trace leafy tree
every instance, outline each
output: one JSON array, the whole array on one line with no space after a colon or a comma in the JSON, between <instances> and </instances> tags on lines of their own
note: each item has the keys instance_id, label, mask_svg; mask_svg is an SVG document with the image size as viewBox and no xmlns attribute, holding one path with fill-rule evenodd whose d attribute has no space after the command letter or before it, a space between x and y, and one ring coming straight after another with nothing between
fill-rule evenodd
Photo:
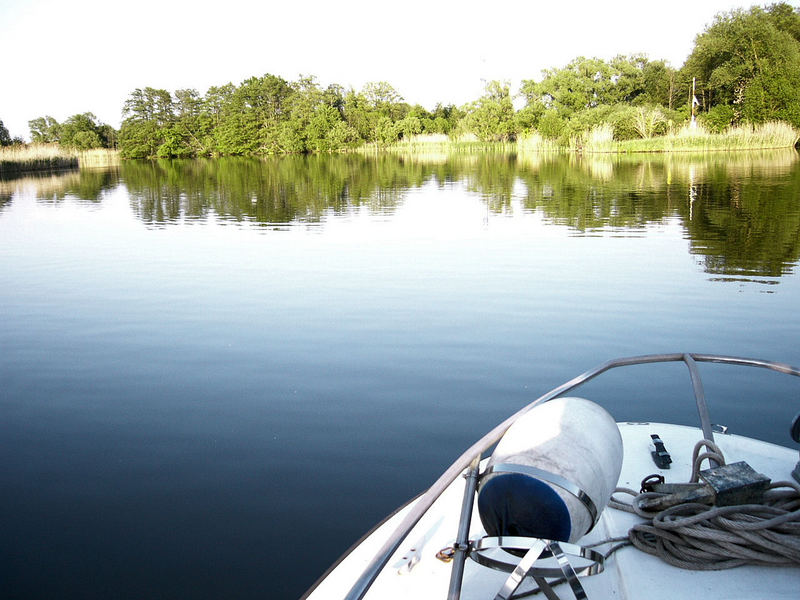
<instances>
[{"instance_id":1,"label":"leafy tree","mask_svg":"<svg viewBox=\"0 0 800 600\"><path fill-rule=\"evenodd\" d=\"M57 143L62 146L82 150L97 148L111 148L117 145L117 132L109 125L99 122L93 113L88 112L73 115L61 124L50 116L36 118L28 122L33 143Z\"/></svg>"},{"instance_id":2,"label":"leafy tree","mask_svg":"<svg viewBox=\"0 0 800 600\"><path fill-rule=\"evenodd\" d=\"M61 133L59 124L51 115L34 119L28 122L32 142L37 143L58 143Z\"/></svg>"},{"instance_id":3,"label":"leafy tree","mask_svg":"<svg viewBox=\"0 0 800 600\"><path fill-rule=\"evenodd\" d=\"M404 118L397 122L396 124L401 136L404 139L408 139L423 132L423 123L421 119L415 115L409 114Z\"/></svg>"},{"instance_id":4,"label":"leafy tree","mask_svg":"<svg viewBox=\"0 0 800 600\"><path fill-rule=\"evenodd\" d=\"M497 81L490 81L485 84L485 94L471 106L467 119L467 127L483 141L507 141L515 137L514 123L514 111L508 84Z\"/></svg>"},{"instance_id":5,"label":"leafy tree","mask_svg":"<svg viewBox=\"0 0 800 600\"><path fill-rule=\"evenodd\" d=\"M375 140L383 144L390 144L396 142L400 135L400 131L396 124L387 116L379 116L375 124L374 137Z\"/></svg>"},{"instance_id":6,"label":"leafy tree","mask_svg":"<svg viewBox=\"0 0 800 600\"><path fill-rule=\"evenodd\" d=\"M124 119L119 134L119 147L121 156L125 158L137 158L154 157L167 140L168 132L175 121L174 107L171 94L166 90L147 87L134 90L126 101L123 108L123 115Z\"/></svg>"},{"instance_id":7,"label":"leafy tree","mask_svg":"<svg viewBox=\"0 0 800 600\"><path fill-rule=\"evenodd\" d=\"M642 66L643 92L640 97L644 103L661 105L669 110L674 109L678 96L678 71L670 66L663 60L648 61Z\"/></svg>"},{"instance_id":8,"label":"leafy tree","mask_svg":"<svg viewBox=\"0 0 800 600\"><path fill-rule=\"evenodd\" d=\"M159 149L159 156L188 156L209 155L213 150L213 128L214 118L207 110L207 105L197 91L193 89L180 89L175 91L173 103L174 121L165 134L165 142Z\"/></svg>"},{"instance_id":9,"label":"leafy tree","mask_svg":"<svg viewBox=\"0 0 800 600\"><path fill-rule=\"evenodd\" d=\"M575 113L568 121L562 123L561 128L569 130L569 134L574 135L589 131L596 126L607 124L612 125L614 132L614 138L618 140L632 139L640 137L636 130L635 123L636 108L629 104L623 103L609 105L602 105ZM545 129L558 129L558 124L551 117L551 121L544 126ZM543 131L540 123L540 132L543 136L548 137ZM560 133L556 135L551 134L550 137L559 137Z\"/></svg>"},{"instance_id":10,"label":"leafy tree","mask_svg":"<svg viewBox=\"0 0 800 600\"><path fill-rule=\"evenodd\" d=\"M330 84L322 93L322 98L324 103L334 107L341 112L344 104L345 89L341 85L335 84Z\"/></svg>"},{"instance_id":11,"label":"leafy tree","mask_svg":"<svg viewBox=\"0 0 800 600\"><path fill-rule=\"evenodd\" d=\"M339 87L330 87L323 92L313 76L301 76L299 80L290 84L294 92L289 99L288 107L288 122L282 126L280 149L285 152L328 151L333 149L327 136L331 128L342 119L340 109L342 102Z\"/></svg>"},{"instance_id":12,"label":"leafy tree","mask_svg":"<svg viewBox=\"0 0 800 600\"><path fill-rule=\"evenodd\" d=\"M675 97L676 87L675 80L677 71L662 60L652 61L642 54L635 54L627 56L619 55L610 61L613 86L608 88L608 93L601 103L606 104L622 103L660 105L671 109Z\"/></svg>"},{"instance_id":13,"label":"leafy tree","mask_svg":"<svg viewBox=\"0 0 800 600\"><path fill-rule=\"evenodd\" d=\"M453 130L460 119L464 117L464 113L454 105L443 105L438 102L431 114L432 123L432 127L430 131L433 133L439 133L450 134Z\"/></svg>"},{"instance_id":14,"label":"leafy tree","mask_svg":"<svg viewBox=\"0 0 800 600\"><path fill-rule=\"evenodd\" d=\"M797 9L782 1L781 3L773 4L766 9L768 15L773 24L778 30L788 32L796 41L800 42L800 16Z\"/></svg>"},{"instance_id":15,"label":"leafy tree","mask_svg":"<svg viewBox=\"0 0 800 600\"><path fill-rule=\"evenodd\" d=\"M341 117L337 109L331 106L324 104L320 104L312 115L306 128L309 149L317 151L328 151L337 149L332 144L329 135L331 131L341 119Z\"/></svg>"},{"instance_id":16,"label":"leafy tree","mask_svg":"<svg viewBox=\"0 0 800 600\"><path fill-rule=\"evenodd\" d=\"M367 99L363 93L357 92L350 90L344 97L342 110L346 123L355 130L360 138L366 141L376 141L376 127L379 114Z\"/></svg>"},{"instance_id":17,"label":"leafy tree","mask_svg":"<svg viewBox=\"0 0 800 600\"><path fill-rule=\"evenodd\" d=\"M523 81L521 91L529 104L540 102L548 109L554 109L562 116L569 116L581 110L610 102L611 96L610 91L615 87L615 77L620 74L602 59L578 57L561 69L547 69L543 71L544 78L540 83L530 80Z\"/></svg>"},{"instance_id":18,"label":"leafy tree","mask_svg":"<svg viewBox=\"0 0 800 600\"><path fill-rule=\"evenodd\" d=\"M731 126L736 118L736 114L733 106L725 104L720 104L713 106L708 112L700 114L700 120L704 127L713 133L721 133Z\"/></svg>"},{"instance_id":19,"label":"leafy tree","mask_svg":"<svg viewBox=\"0 0 800 600\"><path fill-rule=\"evenodd\" d=\"M696 77L699 92L706 110L716 105L733 105L735 116L755 123L773 119L785 120L800 127L800 98L796 92L800 87L800 44L797 37L800 26L800 13L783 2L764 9L756 7L746 10L737 10L717 15L712 25L696 38L694 49L684 65L683 74L687 82Z\"/></svg>"},{"instance_id":20,"label":"leafy tree","mask_svg":"<svg viewBox=\"0 0 800 600\"><path fill-rule=\"evenodd\" d=\"M337 150L342 149L356 145L360 140L356 131L343 121L338 120L327 133L326 137L329 141L331 149Z\"/></svg>"},{"instance_id":21,"label":"leafy tree","mask_svg":"<svg viewBox=\"0 0 800 600\"><path fill-rule=\"evenodd\" d=\"M12 140L8 130L0 119L0 146L8 146L12 144Z\"/></svg>"},{"instance_id":22,"label":"leafy tree","mask_svg":"<svg viewBox=\"0 0 800 600\"><path fill-rule=\"evenodd\" d=\"M122 124L119 136L119 145L120 155L124 158L146 158L156 156L158 148L164 143L165 139L164 130L154 121L127 121Z\"/></svg>"},{"instance_id":23,"label":"leafy tree","mask_svg":"<svg viewBox=\"0 0 800 600\"><path fill-rule=\"evenodd\" d=\"M138 88L134 90L124 104L123 111L123 116L134 121L155 123L160 126L171 123L174 117L173 110L173 103L171 94L166 90L147 87L143 89Z\"/></svg>"},{"instance_id":24,"label":"leafy tree","mask_svg":"<svg viewBox=\"0 0 800 600\"><path fill-rule=\"evenodd\" d=\"M514 128L519 133L528 133L537 129L540 120L546 109L543 103L538 102L534 102L523 107L518 111L514 115L515 124Z\"/></svg>"},{"instance_id":25,"label":"leafy tree","mask_svg":"<svg viewBox=\"0 0 800 600\"><path fill-rule=\"evenodd\" d=\"M228 83L222 86L213 86L209 88L203 100L203 112L208 115L212 120L212 126L215 128L219 126L223 113L230 104L235 88L232 83Z\"/></svg>"},{"instance_id":26,"label":"leafy tree","mask_svg":"<svg viewBox=\"0 0 800 600\"><path fill-rule=\"evenodd\" d=\"M238 121L246 138L238 137L243 143L241 149L259 153L272 153L280 150L278 131L281 123L288 119L289 97L294 93L287 81L277 76L267 74L262 77L248 79L237 88L232 97L232 106L241 113Z\"/></svg>"},{"instance_id":27,"label":"leafy tree","mask_svg":"<svg viewBox=\"0 0 800 600\"><path fill-rule=\"evenodd\" d=\"M388 83L384 81L378 82L370 82L366 84L363 89L363 94L370 106L380 114L388 117L394 121L398 120L404 116L407 112L407 106L403 102L403 97Z\"/></svg>"},{"instance_id":28,"label":"leafy tree","mask_svg":"<svg viewBox=\"0 0 800 600\"><path fill-rule=\"evenodd\" d=\"M541 112L540 106L557 111L563 117L569 117L583 110L622 103L633 104L659 104L670 109L676 93L675 77L677 73L663 61L650 61L643 55L618 56L608 62L597 58L578 57L562 68L543 70L543 81L524 80L520 90L532 112L528 121L536 121Z\"/></svg>"},{"instance_id":29,"label":"leafy tree","mask_svg":"<svg viewBox=\"0 0 800 600\"><path fill-rule=\"evenodd\" d=\"M552 139L556 139L560 137L566 128L565 120L561 117L555 109L549 109L543 113L539 121L538 128L539 133L545 138Z\"/></svg>"},{"instance_id":30,"label":"leafy tree","mask_svg":"<svg viewBox=\"0 0 800 600\"><path fill-rule=\"evenodd\" d=\"M118 145L118 131L116 130L109 124L101 123L98 128L98 132L104 143L104 147L109 148L116 149Z\"/></svg>"},{"instance_id":31,"label":"leafy tree","mask_svg":"<svg viewBox=\"0 0 800 600\"><path fill-rule=\"evenodd\" d=\"M87 112L88 113L77 114L70 117L60 126L60 131L59 144L65 147L83 150L94 148L99 148L107 146L107 141L103 139L101 125L94 114Z\"/></svg>"}]
</instances>

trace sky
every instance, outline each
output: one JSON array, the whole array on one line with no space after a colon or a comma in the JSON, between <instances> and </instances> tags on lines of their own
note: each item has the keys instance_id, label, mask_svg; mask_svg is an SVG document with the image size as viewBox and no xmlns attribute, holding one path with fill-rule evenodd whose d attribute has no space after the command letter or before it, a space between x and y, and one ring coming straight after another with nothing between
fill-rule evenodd
<instances>
[{"instance_id":1,"label":"sky","mask_svg":"<svg viewBox=\"0 0 800 600\"><path fill-rule=\"evenodd\" d=\"M542 69L562 67L578 56L609 58L619 54L644 53L651 59L662 59L679 68L693 49L694 38L720 13L760 3L725 0L676 0L656 3L639 0L613 0L586 2L523 0L404 0L397 2L350 0L249 1L241 0L139 0L130 3L99 0L0 0L0 117L11 134L29 139L28 121L48 114L61 122L75 113L92 112L102 122L119 128L123 104L133 90L148 86L170 90L193 88L204 94L209 87L271 73L294 81L301 75L314 75L323 86L334 83L359 90L369 81L388 81L407 102L432 109L437 102L460 105L480 97L486 79L508 81L515 93L523 79L540 79Z\"/></svg>"}]
</instances>

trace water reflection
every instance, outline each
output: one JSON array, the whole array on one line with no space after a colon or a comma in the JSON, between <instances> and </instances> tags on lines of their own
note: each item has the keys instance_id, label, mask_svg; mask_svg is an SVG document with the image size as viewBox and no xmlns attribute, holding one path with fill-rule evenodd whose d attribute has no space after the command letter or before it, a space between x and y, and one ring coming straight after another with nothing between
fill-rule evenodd
<instances>
[{"instance_id":1,"label":"water reflection","mask_svg":"<svg viewBox=\"0 0 800 600\"><path fill-rule=\"evenodd\" d=\"M411 165L405 166L387 157L371 160L365 157L351 155L340 157L294 157L259 159L232 159L138 162L124 163L122 173L135 212L140 219L149 224L164 224L181 220L205 218L212 213L222 220L245 221L262 225L301 223L319 223L323 214L344 214L356 207L367 206L371 211L391 213L400 201L403 191L420 186L428 175L423 169Z\"/></svg>"},{"instance_id":2,"label":"water reflection","mask_svg":"<svg viewBox=\"0 0 800 600\"><path fill-rule=\"evenodd\" d=\"M460 185L486 203L487 217L513 216L515 210L538 214L546 223L569 227L575 235L645 235L648 227L676 221L683 226L691 252L715 279L779 277L789 272L800 257L800 172L795 150L717 155L571 156L553 155L367 155L308 156L259 159L233 158L177 161L132 161L112 170L92 170L0 181L0 214L7 212L16 194L35 193L38 202L59 203L67 199L92 203L101 202L106 191L124 184L135 216L152 228L205 219L279 229L297 224L321 226L325 220L363 209L391 218L409 191L425 185Z\"/></svg>"},{"instance_id":3,"label":"water reflection","mask_svg":"<svg viewBox=\"0 0 800 600\"><path fill-rule=\"evenodd\" d=\"M57 173L27 174L20 178L0 179L0 210L17 195L33 194L40 203L60 203L67 199L83 203L99 203L102 199L105 192L114 188L119 184L119 170L117 166L106 169L96 169L76 170Z\"/></svg>"}]
</instances>

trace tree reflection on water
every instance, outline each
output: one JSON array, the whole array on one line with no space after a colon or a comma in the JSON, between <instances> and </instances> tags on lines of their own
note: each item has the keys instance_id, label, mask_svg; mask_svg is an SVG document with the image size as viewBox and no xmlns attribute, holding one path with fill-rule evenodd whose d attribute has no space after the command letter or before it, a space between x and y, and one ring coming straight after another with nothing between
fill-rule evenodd
<instances>
[{"instance_id":1,"label":"tree reflection on water","mask_svg":"<svg viewBox=\"0 0 800 600\"><path fill-rule=\"evenodd\" d=\"M699 155L588 155L508 154L444 155L360 154L295 156L265 159L229 158L192 160L128 161L111 170L86 170L0 181L0 215L7 211L16 194L33 193L41 203L58 203L68 200L101 203L105 193L124 185L135 216L151 228L211 218L273 229L302 224L324 226L325 220L363 209L391 217L409 192L428 184L440 187L456 184L480 197L490 215L512 215L516 211L539 214L546 224L569 227L575 235L643 235L647 227L677 221L684 228L690 251L711 275L745 277L778 277L791 271L800 257L800 174L795 150Z\"/></svg>"}]
</instances>

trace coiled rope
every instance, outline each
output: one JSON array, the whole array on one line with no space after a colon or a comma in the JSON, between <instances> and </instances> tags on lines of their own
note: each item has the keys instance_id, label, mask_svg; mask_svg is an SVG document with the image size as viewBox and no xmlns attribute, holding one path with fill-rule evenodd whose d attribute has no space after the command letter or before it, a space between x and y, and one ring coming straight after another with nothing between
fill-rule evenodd
<instances>
[{"instance_id":1,"label":"coiled rope","mask_svg":"<svg viewBox=\"0 0 800 600\"><path fill-rule=\"evenodd\" d=\"M655 513L642 510L638 503L645 498L663 495L650 492L639 493L626 488L616 488L615 493L625 493L634 497L631 503L621 501L612 496L609 506L635 514L647 520L629 529L628 541L639 549L677 567L694 570L721 570L745 565L800 566L800 486L790 481L771 482L765 493L762 503L721 507L714 507L696 503L685 503ZM698 482L701 465L704 460L714 459L721 465L725 464L723 454L716 445L706 439L696 445L693 452L693 467L691 483Z\"/></svg>"}]
</instances>

